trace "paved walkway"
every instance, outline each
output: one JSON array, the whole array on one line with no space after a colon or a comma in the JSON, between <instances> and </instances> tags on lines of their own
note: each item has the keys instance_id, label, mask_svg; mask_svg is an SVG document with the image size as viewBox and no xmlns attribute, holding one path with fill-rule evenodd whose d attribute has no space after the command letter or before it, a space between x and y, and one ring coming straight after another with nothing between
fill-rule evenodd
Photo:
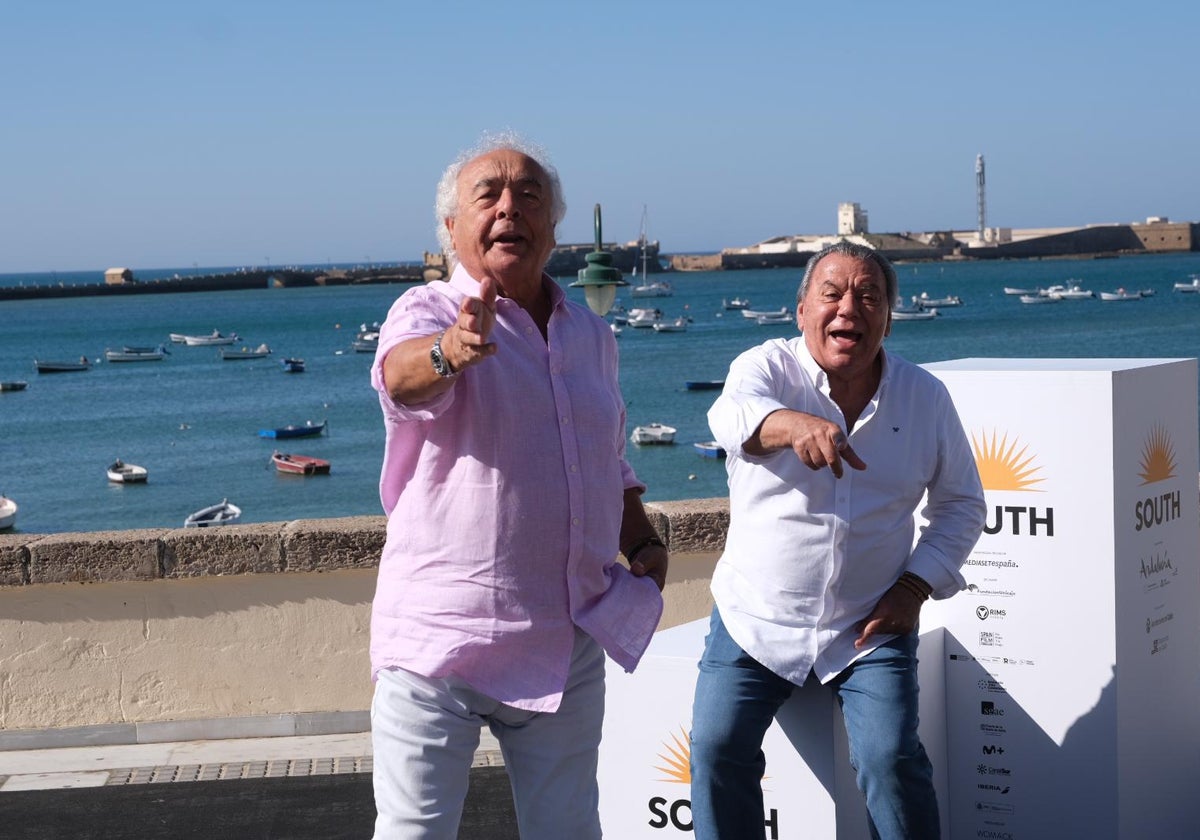
<instances>
[{"instance_id":1,"label":"paved walkway","mask_svg":"<svg viewBox=\"0 0 1200 840\"><path fill-rule=\"evenodd\" d=\"M369 838L374 814L370 777L373 765L369 732L334 735L254 738L0 751L0 834L7 840L99 840L232 837L267 840ZM459 840L505 840L516 837L509 789L497 743L485 728L475 759Z\"/></svg>"}]
</instances>

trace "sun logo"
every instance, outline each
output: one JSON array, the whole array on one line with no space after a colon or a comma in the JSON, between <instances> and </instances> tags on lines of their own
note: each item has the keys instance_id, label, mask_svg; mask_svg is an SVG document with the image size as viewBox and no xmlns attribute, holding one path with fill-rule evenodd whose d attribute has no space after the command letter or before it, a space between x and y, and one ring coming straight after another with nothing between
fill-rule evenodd
<instances>
[{"instance_id":1,"label":"sun logo","mask_svg":"<svg viewBox=\"0 0 1200 840\"><path fill-rule=\"evenodd\" d=\"M1018 441L1009 442L1006 435L1000 439L994 430L990 438L984 432L979 439L972 435L972 443L976 464L984 490L1007 490L1043 492L1032 486L1045 480L1034 476L1042 468L1031 465L1033 455L1026 456L1027 447L1021 446L1018 450Z\"/></svg>"},{"instance_id":2,"label":"sun logo","mask_svg":"<svg viewBox=\"0 0 1200 840\"><path fill-rule=\"evenodd\" d=\"M690 784L690 739L686 731L680 726L679 735L672 735L672 743L664 743L665 753L659 753L658 758L665 762L666 766L655 766L655 769L667 775L657 781Z\"/></svg>"},{"instance_id":3,"label":"sun logo","mask_svg":"<svg viewBox=\"0 0 1200 840\"><path fill-rule=\"evenodd\" d=\"M1143 480L1143 485L1174 478L1176 466L1175 455L1172 444L1165 428L1157 425L1151 432L1147 439L1142 451L1140 475Z\"/></svg>"}]
</instances>

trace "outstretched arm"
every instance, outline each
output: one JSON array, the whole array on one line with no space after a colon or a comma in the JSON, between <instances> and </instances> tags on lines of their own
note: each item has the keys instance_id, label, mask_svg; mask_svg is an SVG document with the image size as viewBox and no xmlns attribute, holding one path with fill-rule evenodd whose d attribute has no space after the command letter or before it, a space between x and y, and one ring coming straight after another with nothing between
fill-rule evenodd
<instances>
[{"instance_id":1,"label":"outstretched arm","mask_svg":"<svg viewBox=\"0 0 1200 840\"><path fill-rule=\"evenodd\" d=\"M460 372L496 353L496 345L487 341L495 322L497 287L494 279L486 278L480 285L480 298L466 298L461 304L454 323L442 333L441 345L443 353L455 372ZM453 385L455 378L440 377L434 370L429 356L437 334L417 337L401 342L389 352L383 363L383 374L389 396L401 404L416 404L425 402L445 392Z\"/></svg>"},{"instance_id":2,"label":"outstretched arm","mask_svg":"<svg viewBox=\"0 0 1200 840\"><path fill-rule=\"evenodd\" d=\"M822 417L788 409L778 409L767 416L742 448L751 455L763 455L773 450L791 448L805 465L814 471L828 466L836 477L840 478L843 474L842 460L857 470L866 470L866 465L849 444L845 434L839 425Z\"/></svg>"}]
</instances>

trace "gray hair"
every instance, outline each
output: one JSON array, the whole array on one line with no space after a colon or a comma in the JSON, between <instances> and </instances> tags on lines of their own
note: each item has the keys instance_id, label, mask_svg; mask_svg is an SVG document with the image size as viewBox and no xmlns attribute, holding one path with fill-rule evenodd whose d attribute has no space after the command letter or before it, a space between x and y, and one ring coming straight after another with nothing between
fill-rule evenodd
<instances>
[{"instance_id":1,"label":"gray hair","mask_svg":"<svg viewBox=\"0 0 1200 840\"><path fill-rule=\"evenodd\" d=\"M448 261L454 261L456 257L451 236L445 223L446 219L456 217L458 210L458 196L457 183L458 177L465 165L482 155L501 150L510 150L526 155L541 167L548 177L551 196L551 222L556 226L566 214L566 206L560 181L557 171L543 148L507 129L499 132L485 132L474 146L461 152L445 170L438 183L435 203L436 231L439 244Z\"/></svg>"},{"instance_id":2,"label":"gray hair","mask_svg":"<svg viewBox=\"0 0 1200 840\"><path fill-rule=\"evenodd\" d=\"M888 308L891 309L895 302L898 294L898 282L896 273L889 261L873 248L843 239L821 249L809 259L797 293L797 305L801 302L807 293L811 278L819 262L830 254L839 254L874 263L878 266L885 278Z\"/></svg>"}]
</instances>

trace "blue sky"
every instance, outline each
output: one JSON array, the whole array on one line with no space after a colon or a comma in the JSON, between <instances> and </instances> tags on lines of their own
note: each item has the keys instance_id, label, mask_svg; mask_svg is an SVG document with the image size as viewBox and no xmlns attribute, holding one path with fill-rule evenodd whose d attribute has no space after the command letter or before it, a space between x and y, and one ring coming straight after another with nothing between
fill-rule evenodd
<instances>
[{"instance_id":1,"label":"blue sky","mask_svg":"<svg viewBox=\"0 0 1200 840\"><path fill-rule=\"evenodd\" d=\"M605 239L634 240L645 204L650 235L668 252L716 250L783 234L832 232L838 201L858 201L876 232L975 227L974 156L986 155L988 224L1021 228L1141 220L1150 215L1200 221L1200 92L1194 39L1200 30L1200 5L1188 0L1161 2L856 3L750 2L410 2L399 0L180 2L9 0L1 6L0 272L236 265L408 260L434 247L433 190L443 167L485 129L513 128L546 147L563 178L569 210L559 230L559 242L591 241L593 204L603 204Z\"/></svg>"}]
</instances>

